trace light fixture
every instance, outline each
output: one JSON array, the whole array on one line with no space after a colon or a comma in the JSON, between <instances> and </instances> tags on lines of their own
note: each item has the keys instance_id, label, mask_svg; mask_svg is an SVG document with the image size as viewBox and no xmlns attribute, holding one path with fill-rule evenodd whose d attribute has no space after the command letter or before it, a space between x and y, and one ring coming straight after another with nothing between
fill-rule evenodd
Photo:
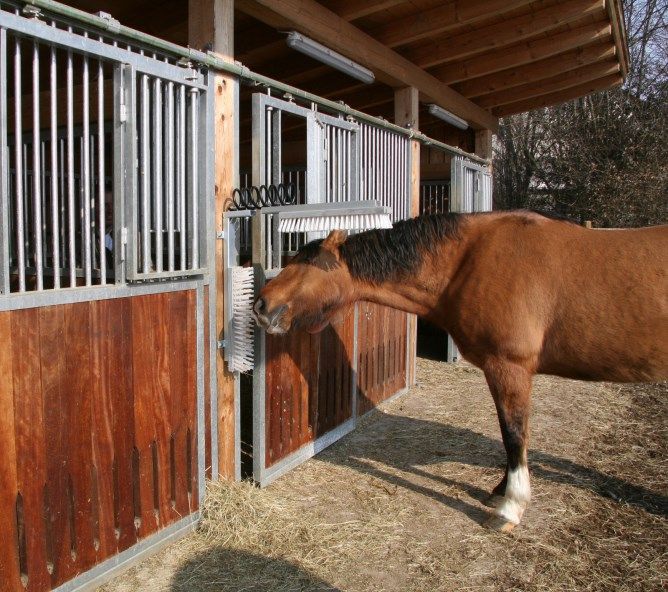
<instances>
[{"instance_id":1,"label":"light fixture","mask_svg":"<svg viewBox=\"0 0 668 592\"><path fill-rule=\"evenodd\" d=\"M457 128L464 130L468 129L468 123L463 119L455 115L435 104L428 104L428 112L432 115L450 124Z\"/></svg>"},{"instance_id":2,"label":"light fixture","mask_svg":"<svg viewBox=\"0 0 668 592\"><path fill-rule=\"evenodd\" d=\"M342 55L311 39L302 35L297 32L293 31L288 33L287 41L287 45L291 48L345 73L354 78L368 84L374 83L375 78L374 73L370 70L362 66Z\"/></svg>"}]
</instances>

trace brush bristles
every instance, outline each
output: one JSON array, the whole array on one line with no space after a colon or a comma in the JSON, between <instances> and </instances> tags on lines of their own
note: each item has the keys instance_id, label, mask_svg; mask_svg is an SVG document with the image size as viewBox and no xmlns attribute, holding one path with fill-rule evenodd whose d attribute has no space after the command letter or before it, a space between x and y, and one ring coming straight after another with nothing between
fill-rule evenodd
<instances>
[{"instance_id":1,"label":"brush bristles","mask_svg":"<svg viewBox=\"0 0 668 592\"><path fill-rule=\"evenodd\" d=\"M228 364L230 371L248 372L254 369L254 334L255 322L252 316L252 309L254 298L254 275L252 267L231 267L232 291L232 316L230 320L230 333Z\"/></svg>"},{"instance_id":2,"label":"brush bristles","mask_svg":"<svg viewBox=\"0 0 668 592\"><path fill-rule=\"evenodd\" d=\"M346 215L322 216L291 218L281 218L279 225L279 231L283 233L298 232L309 232L330 231L335 229L360 231L381 228L392 228L392 222L388 214L348 214Z\"/></svg>"}]
</instances>

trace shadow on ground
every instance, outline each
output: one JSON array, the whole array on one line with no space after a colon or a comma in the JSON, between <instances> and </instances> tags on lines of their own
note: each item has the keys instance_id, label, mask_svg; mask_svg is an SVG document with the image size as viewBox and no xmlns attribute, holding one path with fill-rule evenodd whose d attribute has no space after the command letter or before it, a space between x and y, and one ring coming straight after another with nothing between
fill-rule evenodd
<instances>
[{"instance_id":1,"label":"shadow on ground","mask_svg":"<svg viewBox=\"0 0 668 592\"><path fill-rule=\"evenodd\" d=\"M189 558L176 572L171 583L170 592L282 592L340 592L337 588L319 579L296 565L280 559L274 559L238 550L232 550L217 546L196 554Z\"/></svg>"},{"instance_id":2,"label":"shadow on ground","mask_svg":"<svg viewBox=\"0 0 668 592\"><path fill-rule=\"evenodd\" d=\"M471 484L432 473L424 468L432 464L449 463L498 468L500 481L505 464L505 452L500 441L468 429L409 417L388 414L348 437L344 454L340 443L321 453L318 457L324 461L349 467L362 473L435 499L479 523L488 515L477 506L457 497L452 497L439 491L438 485L433 488L418 484L391 471L384 470L381 465L433 481L438 484L458 489L475 500L484 501L491 493ZM655 515L668 516L668 497L587 466L541 451L529 451L529 462L532 475L545 480L577 487L624 504L630 504Z\"/></svg>"}]
</instances>

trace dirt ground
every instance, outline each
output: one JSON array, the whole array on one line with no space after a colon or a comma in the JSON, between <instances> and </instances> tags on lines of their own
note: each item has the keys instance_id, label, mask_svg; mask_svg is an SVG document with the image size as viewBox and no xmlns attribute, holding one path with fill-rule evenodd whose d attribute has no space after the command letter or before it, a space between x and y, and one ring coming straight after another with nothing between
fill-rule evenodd
<instances>
[{"instance_id":1,"label":"dirt ground","mask_svg":"<svg viewBox=\"0 0 668 592\"><path fill-rule=\"evenodd\" d=\"M500 478L505 461L494 406L480 371L472 367L419 359L417 388L366 417L360 429L262 491L248 484L211 485L201 529L103 587L104 592L296 591L335 590L362 592L456 590L667 590L668 580L668 384L624 386L538 377L535 382L530 461L534 499L521 525L510 534L491 533L480 526L488 510L480 503Z\"/></svg>"}]
</instances>

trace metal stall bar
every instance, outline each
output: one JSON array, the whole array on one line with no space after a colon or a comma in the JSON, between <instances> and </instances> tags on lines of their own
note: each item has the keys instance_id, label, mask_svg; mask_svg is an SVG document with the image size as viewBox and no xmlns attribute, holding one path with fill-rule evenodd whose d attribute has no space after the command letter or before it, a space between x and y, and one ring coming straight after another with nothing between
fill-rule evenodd
<instances>
[{"instance_id":1,"label":"metal stall bar","mask_svg":"<svg viewBox=\"0 0 668 592\"><path fill-rule=\"evenodd\" d=\"M33 261L36 272L36 285L38 290L43 290L43 265L41 199L42 187L40 173L40 108L39 97L40 93L39 70L39 43L34 40L33 45L32 76L33 108L33 144L32 148L33 156L32 184L33 210L33 230L34 234Z\"/></svg>"},{"instance_id":2,"label":"metal stall bar","mask_svg":"<svg viewBox=\"0 0 668 592\"><path fill-rule=\"evenodd\" d=\"M107 249L106 240L106 209L105 196L106 192L105 185L105 153L104 130L104 70L102 61L98 59L97 111L97 128L98 184L98 193L97 197L98 205L99 264L100 280L101 285L106 285L107 281L107 270L106 253Z\"/></svg>"},{"instance_id":3,"label":"metal stall bar","mask_svg":"<svg viewBox=\"0 0 668 592\"><path fill-rule=\"evenodd\" d=\"M0 27L0 294L8 294L10 290L10 254L9 245L10 241L9 220L9 165L8 142L8 115L7 111L8 89L9 82L7 68L7 32L4 27Z\"/></svg>"},{"instance_id":4,"label":"metal stall bar","mask_svg":"<svg viewBox=\"0 0 668 592\"><path fill-rule=\"evenodd\" d=\"M17 256L18 264L18 292L26 292L25 276L26 263L25 258L25 227L24 194L24 159L22 141L22 101L21 82L22 63L21 40L18 36L14 38L14 104L15 108L14 115L15 163L15 204Z\"/></svg>"},{"instance_id":5,"label":"metal stall bar","mask_svg":"<svg viewBox=\"0 0 668 592\"><path fill-rule=\"evenodd\" d=\"M50 59L51 129L50 145L51 163L51 214L52 218L51 222L52 244L52 266L54 275L53 280L55 289L60 288L60 245L58 179L57 171L58 165L57 110L57 57L55 47L51 47L50 54Z\"/></svg>"}]
</instances>

